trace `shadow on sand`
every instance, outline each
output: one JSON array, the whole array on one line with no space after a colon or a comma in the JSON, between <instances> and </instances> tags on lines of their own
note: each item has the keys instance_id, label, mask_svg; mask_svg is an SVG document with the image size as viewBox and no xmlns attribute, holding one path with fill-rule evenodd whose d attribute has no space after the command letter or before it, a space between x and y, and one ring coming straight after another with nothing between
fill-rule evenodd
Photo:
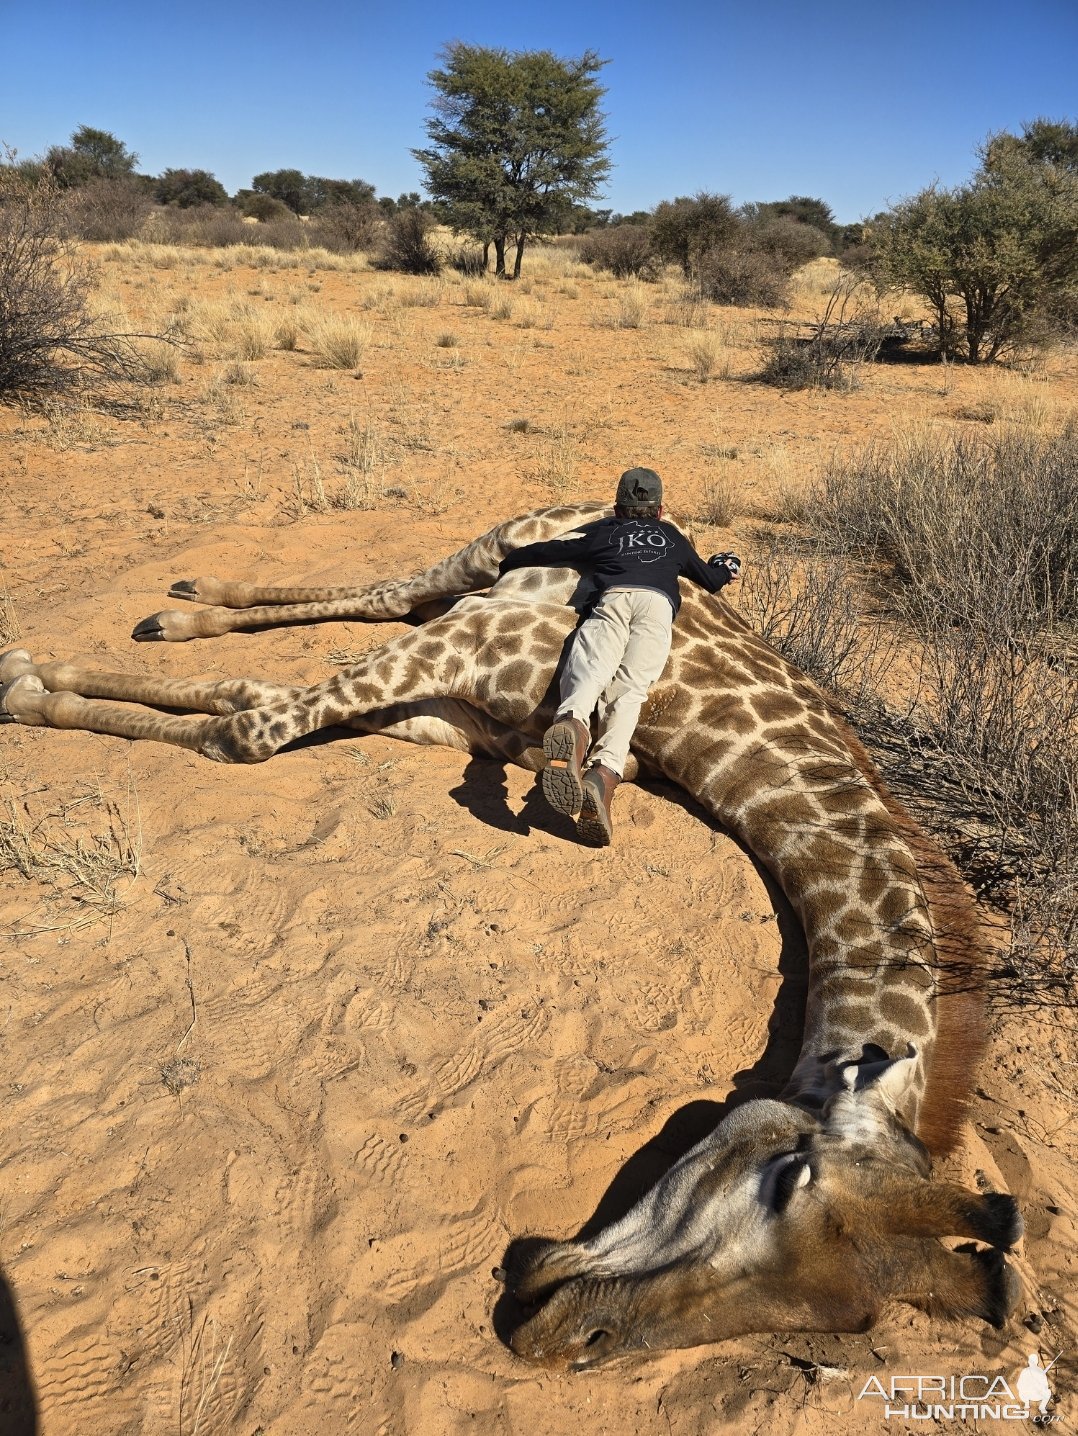
<instances>
[{"instance_id":1,"label":"shadow on sand","mask_svg":"<svg viewBox=\"0 0 1078 1436\"><path fill-rule=\"evenodd\" d=\"M36 1436L39 1429L36 1397L28 1363L25 1343L14 1296L4 1275L0 1271L0 1431L6 1436Z\"/></svg>"}]
</instances>

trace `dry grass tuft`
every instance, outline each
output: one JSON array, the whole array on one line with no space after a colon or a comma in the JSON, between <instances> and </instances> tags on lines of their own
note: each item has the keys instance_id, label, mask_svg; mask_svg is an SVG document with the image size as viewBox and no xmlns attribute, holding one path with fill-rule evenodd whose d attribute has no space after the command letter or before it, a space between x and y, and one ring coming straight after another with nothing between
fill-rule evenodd
<instances>
[{"instance_id":1,"label":"dry grass tuft","mask_svg":"<svg viewBox=\"0 0 1078 1436\"><path fill-rule=\"evenodd\" d=\"M439 278L417 278L403 280L399 295L399 301L402 306L408 308L435 308L439 306L445 293L445 283Z\"/></svg>"},{"instance_id":2,"label":"dry grass tuft","mask_svg":"<svg viewBox=\"0 0 1078 1436\"><path fill-rule=\"evenodd\" d=\"M299 348L300 340L303 330L303 322L298 308L277 319L273 327L273 344L276 349L287 352L294 352Z\"/></svg>"},{"instance_id":3,"label":"dry grass tuft","mask_svg":"<svg viewBox=\"0 0 1078 1436\"><path fill-rule=\"evenodd\" d=\"M462 303L468 306L479 308L485 311L490 309L494 301L496 290L493 280L475 280L461 285L461 292Z\"/></svg>"},{"instance_id":4,"label":"dry grass tuft","mask_svg":"<svg viewBox=\"0 0 1078 1436\"><path fill-rule=\"evenodd\" d=\"M86 785L81 793L61 802L56 808L35 812L29 801L9 796L0 814L0 872L15 872L27 881L44 885L48 889L47 903L62 902L75 908L74 917L50 915L18 927L18 934L83 927L122 910L126 891L141 872L142 832L137 792L132 785L122 805L99 788Z\"/></svg>"},{"instance_id":5,"label":"dry grass tuft","mask_svg":"<svg viewBox=\"0 0 1078 1436\"><path fill-rule=\"evenodd\" d=\"M665 311L665 322L678 327L690 329L707 329L711 321L711 305L696 292L690 289L679 288L679 290L669 302Z\"/></svg>"},{"instance_id":6,"label":"dry grass tuft","mask_svg":"<svg viewBox=\"0 0 1078 1436\"><path fill-rule=\"evenodd\" d=\"M347 445L345 461L348 466L365 475L371 474L375 468L384 462L384 444L369 415L362 425L353 413L349 418L347 432Z\"/></svg>"},{"instance_id":7,"label":"dry grass tuft","mask_svg":"<svg viewBox=\"0 0 1078 1436\"><path fill-rule=\"evenodd\" d=\"M138 345L150 382L176 384L180 383L180 350L176 343L165 340L142 340Z\"/></svg>"},{"instance_id":8,"label":"dry grass tuft","mask_svg":"<svg viewBox=\"0 0 1078 1436\"><path fill-rule=\"evenodd\" d=\"M384 496L383 486L374 476L385 467L385 444L369 415L362 425L353 413L349 418L346 434L346 449L344 454L345 480L344 487L330 497L331 507L347 510L367 510L373 508L378 500Z\"/></svg>"},{"instance_id":9,"label":"dry grass tuft","mask_svg":"<svg viewBox=\"0 0 1078 1436\"><path fill-rule=\"evenodd\" d=\"M256 360L264 358L273 346L274 338L274 323L265 313L247 312L237 324L233 333L233 351L236 357L245 360Z\"/></svg>"},{"instance_id":10,"label":"dry grass tuft","mask_svg":"<svg viewBox=\"0 0 1078 1436\"><path fill-rule=\"evenodd\" d=\"M330 510L331 504L325 488L321 464L312 452L308 452L302 459L291 463L293 483L293 516L298 519L310 512L325 513Z\"/></svg>"},{"instance_id":11,"label":"dry grass tuft","mask_svg":"<svg viewBox=\"0 0 1078 1436\"><path fill-rule=\"evenodd\" d=\"M234 360L222 369L221 380L224 384L244 387L257 385L258 381L255 373L249 364Z\"/></svg>"},{"instance_id":12,"label":"dry grass tuft","mask_svg":"<svg viewBox=\"0 0 1078 1436\"><path fill-rule=\"evenodd\" d=\"M12 600L6 586L0 590L0 646L7 646L17 641L21 636L21 626Z\"/></svg>"},{"instance_id":13,"label":"dry grass tuft","mask_svg":"<svg viewBox=\"0 0 1078 1436\"><path fill-rule=\"evenodd\" d=\"M316 322L312 327L310 338L312 352L319 367L343 370L357 370L362 361L363 355L372 338L372 332L369 326L351 317L325 316Z\"/></svg>"},{"instance_id":14,"label":"dry grass tuft","mask_svg":"<svg viewBox=\"0 0 1078 1436\"><path fill-rule=\"evenodd\" d=\"M704 498L698 517L699 521L715 527L726 528L745 512L742 499L741 486L727 469L723 468L716 472L708 474L704 482Z\"/></svg>"},{"instance_id":15,"label":"dry grass tuft","mask_svg":"<svg viewBox=\"0 0 1078 1436\"><path fill-rule=\"evenodd\" d=\"M567 494L576 484L580 456L579 445L566 422L554 427L536 449L531 474L540 482L548 485L553 495L560 498Z\"/></svg>"},{"instance_id":16,"label":"dry grass tuft","mask_svg":"<svg viewBox=\"0 0 1078 1436\"><path fill-rule=\"evenodd\" d=\"M700 333L687 343L685 349L686 358L696 377L703 384L716 377L724 379L729 378L731 370L732 360L726 344L721 336L713 331L708 330Z\"/></svg>"},{"instance_id":17,"label":"dry grass tuft","mask_svg":"<svg viewBox=\"0 0 1078 1436\"><path fill-rule=\"evenodd\" d=\"M637 283L631 283L624 286L616 295L613 309L603 312L599 320L602 325L615 329L640 329L647 326L649 314L649 297L644 285Z\"/></svg>"}]
</instances>

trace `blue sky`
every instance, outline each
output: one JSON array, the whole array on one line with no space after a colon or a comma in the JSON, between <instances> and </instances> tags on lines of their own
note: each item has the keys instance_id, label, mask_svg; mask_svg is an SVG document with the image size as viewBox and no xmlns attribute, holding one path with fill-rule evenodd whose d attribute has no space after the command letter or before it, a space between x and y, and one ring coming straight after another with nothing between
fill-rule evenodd
<instances>
[{"instance_id":1,"label":"blue sky","mask_svg":"<svg viewBox=\"0 0 1078 1436\"><path fill-rule=\"evenodd\" d=\"M975 167L975 148L991 130L1016 130L1035 116L1078 118L1078 3L1074 0L815 0L711 0L630 0L437 3L433 0L175 0L0 0L0 139L26 157L63 142L80 123L110 130L140 155L140 170L154 174L169 166L209 168L232 193L262 170L291 167L331 177L364 177L383 195L420 188L422 175L409 150L422 144L430 91L425 78L448 40L573 56L592 48L609 62L603 72L613 168L603 204L625 212L700 189L729 193L737 203L805 194L825 199L844 223L872 213L931 182L959 184Z\"/></svg>"}]
</instances>

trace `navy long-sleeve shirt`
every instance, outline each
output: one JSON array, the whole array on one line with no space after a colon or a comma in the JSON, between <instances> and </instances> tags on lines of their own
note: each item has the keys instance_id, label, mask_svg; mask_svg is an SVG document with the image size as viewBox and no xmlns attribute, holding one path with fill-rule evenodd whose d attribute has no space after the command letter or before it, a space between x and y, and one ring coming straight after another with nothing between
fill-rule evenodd
<instances>
[{"instance_id":1,"label":"navy long-sleeve shirt","mask_svg":"<svg viewBox=\"0 0 1078 1436\"><path fill-rule=\"evenodd\" d=\"M689 540L670 524L658 519L619 519L614 516L589 525L578 538L535 543L514 550L500 563L500 575L521 567L544 566L576 568L594 577L601 595L611 588L637 587L657 589L669 598L676 616L681 603L677 577L684 576L713 594L732 579L726 565L709 565L702 560Z\"/></svg>"}]
</instances>

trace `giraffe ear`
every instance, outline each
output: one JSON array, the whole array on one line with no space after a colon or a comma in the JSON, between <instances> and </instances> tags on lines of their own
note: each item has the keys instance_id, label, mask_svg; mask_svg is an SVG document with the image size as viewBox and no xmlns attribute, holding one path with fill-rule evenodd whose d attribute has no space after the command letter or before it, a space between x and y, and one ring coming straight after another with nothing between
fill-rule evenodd
<instances>
[{"instance_id":1,"label":"giraffe ear","mask_svg":"<svg viewBox=\"0 0 1078 1436\"><path fill-rule=\"evenodd\" d=\"M843 1085L848 1092L857 1093L869 1090L884 1098L892 1109L901 1105L906 1096L917 1069L919 1053L914 1043L908 1043L905 1056L892 1058L883 1049L870 1044L864 1048L861 1059L845 1064L841 1071Z\"/></svg>"},{"instance_id":2,"label":"giraffe ear","mask_svg":"<svg viewBox=\"0 0 1078 1436\"><path fill-rule=\"evenodd\" d=\"M919 1052L911 1043L905 1056L892 1058L880 1047L868 1043L859 1059L841 1064L837 1073L842 1085L829 1100L824 1111L825 1122L830 1133L848 1143L873 1142L886 1132L894 1133L898 1112L905 1107L917 1069Z\"/></svg>"}]
</instances>

